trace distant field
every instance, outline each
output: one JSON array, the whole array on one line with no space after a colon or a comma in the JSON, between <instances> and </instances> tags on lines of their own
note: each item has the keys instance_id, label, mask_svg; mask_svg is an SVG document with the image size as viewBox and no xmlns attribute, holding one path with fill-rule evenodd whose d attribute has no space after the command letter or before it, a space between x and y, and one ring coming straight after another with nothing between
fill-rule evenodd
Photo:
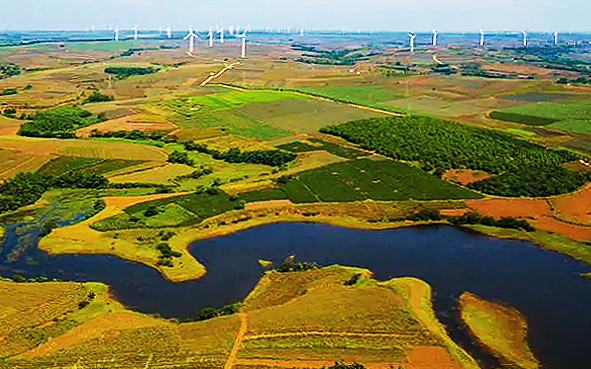
<instances>
[{"instance_id":1,"label":"distant field","mask_svg":"<svg viewBox=\"0 0 591 369\"><path fill-rule=\"evenodd\" d=\"M183 164L178 164L166 163L165 165L156 167L127 174L116 175L109 178L113 183L133 182L150 183L170 184L172 179L178 176L189 174L196 169Z\"/></svg>"},{"instance_id":2,"label":"distant field","mask_svg":"<svg viewBox=\"0 0 591 369\"><path fill-rule=\"evenodd\" d=\"M248 192L240 195L245 201L256 201L287 198L296 203L319 202L337 202L358 201L367 199L380 200L404 200L408 199L423 200L477 198L482 196L469 190L443 181L417 168L410 167L409 165L388 160L376 161L369 159L360 159L356 161L337 163L299 173L287 180L278 183L279 189L264 189L259 191ZM278 190L283 190L284 196Z\"/></svg>"},{"instance_id":3,"label":"distant field","mask_svg":"<svg viewBox=\"0 0 591 369\"><path fill-rule=\"evenodd\" d=\"M314 132L326 124L336 124L351 120L382 116L381 114L348 106L343 104L328 101L314 100L287 100L261 104L253 104L234 109L240 112L276 127L293 132Z\"/></svg>"},{"instance_id":4,"label":"distant field","mask_svg":"<svg viewBox=\"0 0 591 369\"><path fill-rule=\"evenodd\" d=\"M591 100L587 100L573 101L560 103L556 102L549 102L530 104L501 110L501 112L543 118L557 121L546 126L548 127L575 133L591 134Z\"/></svg>"},{"instance_id":5,"label":"distant field","mask_svg":"<svg viewBox=\"0 0 591 369\"><path fill-rule=\"evenodd\" d=\"M296 153L324 150L337 156L348 159L356 159L371 155L368 153L363 151L345 147L337 144L319 139L311 138L308 142L297 141L286 144L278 145L277 148Z\"/></svg>"},{"instance_id":6,"label":"distant field","mask_svg":"<svg viewBox=\"0 0 591 369\"><path fill-rule=\"evenodd\" d=\"M145 161L137 160L110 159L75 157L60 157L53 159L41 167L38 171L38 173L54 175L58 176L69 172L80 171L92 172L98 174L104 174L126 168L144 163Z\"/></svg>"},{"instance_id":7,"label":"distant field","mask_svg":"<svg viewBox=\"0 0 591 369\"><path fill-rule=\"evenodd\" d=\"M328 85L322 86L299 87L297 90L304 92L325 96L334 99L349 101L361 104L387 108L391 108L391 106L386 104L380 104L383 102L396 99L403 98L405 95L385 85L360 85L340 86Z\"/></svg>"}]
</instances>

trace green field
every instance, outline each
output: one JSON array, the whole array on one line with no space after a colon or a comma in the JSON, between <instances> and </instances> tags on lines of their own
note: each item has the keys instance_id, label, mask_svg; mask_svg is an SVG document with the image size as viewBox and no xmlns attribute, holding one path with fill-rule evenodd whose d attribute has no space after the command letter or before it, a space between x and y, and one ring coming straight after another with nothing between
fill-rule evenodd
<instances>
[{"instance_id":1,"label":"green field","mask_svg":"<svg viewBox=\"0 0 591 369\"><path fill-rule=\"evenodd\" d=\"M347 148L337 144L319 139L312 138L309 141L315 145L311 145L305 142L297 141L277 146L277 148L295 153L299 153L306 152L323 150L340 157L348 159L356 159L371 155L363 151L350 148Z\"/></svg>"},{"instance_id":2,"label":"green field","mask_svg":"<svg viewBox=\"0 0 591 369\"><path fill-rule=\"evenodd\" d=\"M57 176L68 173L78 171L92 172L98 174L104 174L140 164L144 162L144 161L139 160L108 159L102 158L67 157L59 157L51 160L41 167L37 172L42 174L53 175Z\"/></svg>"},{"instance_id":3,"label":"green field","mask_svg":"<svg viewBox=\"0 0 591 369\"><path fill-rule=\"evenodd\" d=\"M591 134L591 100L580 100L582 101L562 102L543 102L519 106L502 110L503 113L511 113L523 115L544 118L557 121L546 126L547 127L574 133Z\"/></svg>"},{"instance_id":4,"label":"green field","mask_svg":"<svg viewBox=\"0 0 591 369\"><path fill-rule=\"evenodd\" d=\"M321 86L299 87L297 90L307 93L329 97L329 98L339 100L348 101L365 105L374 106L389 109L394 108L390 105L382 102L403 98L403 95L383 85L362 85L336 86L332 86Z\"/></svg>"},{"instance_id":5,"label":"green field","mask_svg":"<svg viewBox=\"0 0 591 369\"><path fill-rule=\"evenodd\" d=\"M200 193L195 193L151 201L138 204L126 208L122 214L101 220L91 225L93 229L102 231L139 228L153 228L177 226L186 226L195 224L207 218L235 209L240 208L242 203L239 198L230 196L221 190L214 194L210 194L206 192ZM154 215L147 215L146 211L151 207L155 207L159 212Z\"/></svg>"},{"instance_id":6,"label":"green field","mask_svg":"<svg viewBox=\"0 0 591 369\"><path fill-rule=\"evenodd\" d=\"M277 182L278 189L267 189L245 193L239 196L246 201L260 201L265 200L287 198L296 203L321 202L342 202L359 201L368 199L389 201L413 199L418 200L427 200L481 198L482 196L469 190L441 180L436 177L409 165L388 160L377 161L369 159L361 159L353 161L337 163L299 173ZM284 195L280 194L279 189L283 191Z\"/></svg>"}]
</instances>

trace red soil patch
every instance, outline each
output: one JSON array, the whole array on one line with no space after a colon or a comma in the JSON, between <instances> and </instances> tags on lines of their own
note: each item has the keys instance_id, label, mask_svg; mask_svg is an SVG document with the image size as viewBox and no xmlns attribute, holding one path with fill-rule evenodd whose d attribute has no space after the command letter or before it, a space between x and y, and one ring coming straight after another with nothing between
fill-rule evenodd
<instances>
[{"instance_id":1,"label":"red soil patch","mask_svg":"<svg viewBox=\"0 0 591 369\"><path fill-rule=\"evenodd\" d=\"M542 217L534 222L533 226L537 229L551 232L561 234L572 239L583 241L591 240L591 227L582 226L569 224L550 217Z\"/></svg>"},{"instance_id":2,"label":"red soil patch","mask_svg":"<svg viewBox=\"0 0 591 369\"><path fill-rule=\"evenodd\" d=\"M579 191L572 194L556 197L550 199L555 209L555 215L559 218L566 221L576 223L590 225L591 223L591 184L588 184Z\"/></svg>"},{"instance_id":3,"label":"red soil patch","mask_svg":"<svg viewBox=\"0 0 591 369\"><path fill-rule=\"evenodd\" d=\"M177 126L169 122L131 122L132 116L114 119L99 123L86 127L80 129L76 131L77 136L84 137L89 137L92 131L96 129L101 132L126 131L140 130L141 131L169 131L177 128Z\"/></svg>"},{"instance_id":4,"label":"red soil patch","mask_svg":"<svg viewBox=\"0 0 591 369\"><path fill-rule=\"evenodd\" d=\"M407 357L407 360L413 369L462 369L459 365L454 362L448 353L443 347L429 346L418 346L413 348Z\"/></svg>"},{"instance_id":5,"label":"red soil patch","mask_svg":"<svg viewBox=\"0 0 591 369\"><path fill-rule=\"evenodd\" d=\"M467 184L485 179L490 177L490 174L480 171L476 171L468 169L455 169L446 171L443 177L444 179L458 182L463 185L467 185Z\"/></svg>"},{"instance_id":6,"label":"red soil patch","mask_svg":"<svg viewBox=\"0 0 591 369\"><path fill-rule=\"evenodd\" d=\"M552 212L547 202L543 199L517 198L505 199L507 198L495 198L491 199L467 200L466 203L470 209L487 216L498 217L530 217L537 218L543 215L552 215Z\"/></svg>"},{"instance_id":7,"label":"red soil patch","mask_svg":"<svg viewBox=\"0 0 591 369\"><path fill-rule=\"evenodd\" d=\"M0 136L14 136L19 131L20 127L19 125L15 125L17 126L12 126L0 127Z\"/></svg>"},{"instance_id":8,"label":"red soil patch","mask_svg":"<svg viewBox=\"0 0 591 369\"><path fill-rule=\"evenodd\" d=\"M496 63L494 64L484 65L483 68L484 70L493 71L498 71L506 73L513 73L518 74L527 75L531 74L541 76L546 76L553 73L551 70L539 68L534 66L513 64L506 64Z\"/></svg>"}]
</instances>

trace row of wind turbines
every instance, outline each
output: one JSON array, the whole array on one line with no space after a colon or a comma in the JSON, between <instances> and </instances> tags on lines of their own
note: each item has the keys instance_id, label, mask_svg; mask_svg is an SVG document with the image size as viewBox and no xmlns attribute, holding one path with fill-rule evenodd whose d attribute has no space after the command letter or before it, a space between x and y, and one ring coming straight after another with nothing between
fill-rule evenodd
<instances>
[{"instance_id":1,"label":"row of wind turbines","mask_svg":"<svg viewBox=\"0 0 591 369\"><path fill-rule=\"evenodd\" d=\"M415 40L417 35L414 33L408 33L409 38L410 42L410 52L413 53L415 48ZM480 33L479 47L485 47L485 32L481 28ZM437 46L439 32L435 30L432 30L432 45ZM528 46L528 33L524 30L522 30L523 40L523 46L526 47ZM559 40L559 35L558 31L553 32L554 44L556 46L558 46Z\"/></svg>"},{"instance_id":2,"label":"row of wind turbines","mask_svg":"<svg viewBox=\"0 0 591 369\"><path fill-rule=\"evenodd\" d=\"M231 36L242 39L241 44L241 58L246 58L246 40L247 34L250 30L250 26L245 28L242 33L239 33L240 29L240 26L228 26L228 32ZM208 47L214 47L215 39L215 34L219 34L219 40L220 44L224 44L224 37L225 29L216 26L216 30L214 33L213 27L209 27L208 36ZM198 37L192 26L188 26L188 33L182 40L188 40L188 54L193 54L195 47L195 42ZM114 39L117 43L119 40L119 36L120 30L118 25L114 29ZM134 32L133 40L137 40L138 36L139 26L135 25L131 28ZM168 39L172 39L172 30L169 25L165 30ZM164 28L160 27L159 31L162 32Z\"/></svg>"}]
</instances>

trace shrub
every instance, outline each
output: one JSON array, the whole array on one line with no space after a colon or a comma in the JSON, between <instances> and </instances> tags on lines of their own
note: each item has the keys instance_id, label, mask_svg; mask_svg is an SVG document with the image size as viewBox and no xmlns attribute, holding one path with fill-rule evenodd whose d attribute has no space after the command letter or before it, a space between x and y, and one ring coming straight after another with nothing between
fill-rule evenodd
<instances>
[{"instance_id":1,"label":"shrub","mask_svg":"<svg viewBox=\"0 0 591 369\"><path fill-rule=\"evenodd\" d=\"M159 214L160 212L160 211L157 206L152 205L148 207L144 213L144 216L149 217L151 217Z\"/></svg>"},{"instance_id":2,"label":"shrub","mask_svg":"<svg viewBox=\"0 0 591 369\"><path fill-rule=\"evenodd\" d=\"M90 103L94 103L112 101L115 99L111 96L102 94L98 91L93 91L90 96L83 100L83 104Z\"/></svg>"},{"instance_id":3,"label":"shrub","mask_svg":"<svg viewBox=\"0 0 591 369\"><path fill-rule=\"evenodd\" d=\"M167 161L171 163L185 164L186 165L192 166L194 165L194 161L190 158L189 158L187 153L185 152L178 151L174 150L169 156Z\"/></svg>"}]
</instances>

